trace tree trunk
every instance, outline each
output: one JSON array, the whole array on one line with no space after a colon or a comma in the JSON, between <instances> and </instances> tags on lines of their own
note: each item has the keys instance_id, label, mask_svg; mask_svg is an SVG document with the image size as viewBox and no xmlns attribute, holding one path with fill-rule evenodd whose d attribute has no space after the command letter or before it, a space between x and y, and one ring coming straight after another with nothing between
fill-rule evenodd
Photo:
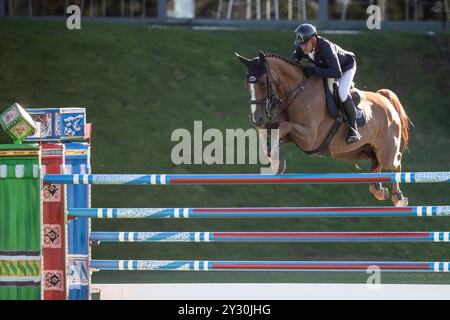
<instances>
[{"instance_id":1,"label":"tree trunk","mask_svg":"<svg viewBox=\"0 0 450 320\"><path fill-rule=\"evenodd\" d=\"M410 18L409 15L410 0L405 0L405 20L408 21L409 21Z\"/></svg>"},{"instance_id":2,"label":"tree trunk","mask_svg":"<svg viewBox=\"0 0 450 320\"><path fill-rule=\"evenodd\" d=\"M90 16L93 17L94 17L95 13L95 4L97 3L94 3L94 0L91 0L90 3Z\"/></svg>"},{"instance_id":3,"label":"tree trunk","mask_svg":"<svg viewBox=\"0 0 450 320\"><path fill-rule=\"evenodd\" d=\"M419 11L418 0L413 0L414 8L413 7L414 11L414 20L417 21L419 20Z\"/></svg>"}]
</instances>

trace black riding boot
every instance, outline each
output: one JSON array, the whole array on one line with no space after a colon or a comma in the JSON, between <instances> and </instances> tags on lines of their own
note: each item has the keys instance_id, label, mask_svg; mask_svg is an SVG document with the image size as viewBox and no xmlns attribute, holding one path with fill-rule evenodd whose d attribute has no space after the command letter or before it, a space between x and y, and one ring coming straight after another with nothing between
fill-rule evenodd
<instances>
[{"instance_id":1,"label":"black riding boot","mask_svg":"<svg viewBox=\"0 0 450 320\"><path fill-rule=\"evenodd\" d=\"M350 95L349 95L347 99L343 102L344 110L347 116L349 123L349 130L346 142L349 144L357 141L360 140L361 136L358 131L356 119L356 107Z\"/></svg>"}]
</instances>

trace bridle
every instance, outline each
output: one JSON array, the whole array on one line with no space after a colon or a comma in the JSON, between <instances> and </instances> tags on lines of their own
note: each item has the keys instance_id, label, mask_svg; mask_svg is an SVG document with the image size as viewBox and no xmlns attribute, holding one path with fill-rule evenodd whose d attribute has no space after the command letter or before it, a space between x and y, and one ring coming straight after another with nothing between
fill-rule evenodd
<instances>
[{"instance_id":1,"label":"bridle","mask_svg":"<svg viewBox=\"0 0 450 320\"><path fill-rule=\"evenodd\" d=\"M268 120L264 126L267 127L274 124L277 119L288 110L298 95L304 90L307 79L306 75L302 80L299 85L298 85L281 98L276 97L275 92L273 89L272 82L269 75L270 71L269 66L265 63L265 68L261 70L250 73L247 74L247 82L251 84L256 84L259 77L258 75L265 72L266 80L266 95L264 99L256 100L250 100L251 104L261 105L265 105L265 113ZM250 120L255 126L256 123L253 119L252 115L250 115ZM276 107L279 111L274 115L274 111ZM292 97L290 100L286 102L286 99L290 97L291 95Z\"/></svg>"}]
</instances>

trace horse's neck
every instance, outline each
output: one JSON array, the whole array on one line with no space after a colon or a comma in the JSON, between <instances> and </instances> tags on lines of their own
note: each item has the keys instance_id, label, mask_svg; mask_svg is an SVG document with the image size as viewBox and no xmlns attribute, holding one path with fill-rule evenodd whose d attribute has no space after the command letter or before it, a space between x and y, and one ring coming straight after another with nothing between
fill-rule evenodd
<instances>
[{"instance_id":1,"label":"horse's neck","mask_svg":"<svg viewBox=\"0 0 450 320\"><path fill-rule=\"evenodd\" d=\"M309 150L317 148L325 139L329 129L323 130L324 126L326 128L330 127L333 120L329 115L326 108L326 102L322 78L311 77L306 80L304 89L299 92L295 97L289 97L286 99L288 103L293 99L292 104L287 111L287 117L292 124L297 125L294 139L301 147ZM303 78L302 73L291 66L283 68L278 64L277 72L279 79L279 96L285 96L299 85Z\"/></svg>"},{"instance_id":2,"label":"horse's neck","mask_svg":"<svg viewBox=\"0 0 450 320\"><path fill-rule=\"evenodd\" d=\"M322 115L326 115L326 102L322 79L314 77L309 77L306 81L302 73L294 67L290 66L289 65L283 68L280 64L276 64L276 71L279 78L279 84L277 93L279 97L283 97L287 96L286 101L289 104L292 100L292 105L289 107L290 115L294 112L300 112L303 119L307 122L311 122L310 119L316 119ZM297 93L295 90L303 80L304 89L300 89Z\"/></svg>"}]
</instances>

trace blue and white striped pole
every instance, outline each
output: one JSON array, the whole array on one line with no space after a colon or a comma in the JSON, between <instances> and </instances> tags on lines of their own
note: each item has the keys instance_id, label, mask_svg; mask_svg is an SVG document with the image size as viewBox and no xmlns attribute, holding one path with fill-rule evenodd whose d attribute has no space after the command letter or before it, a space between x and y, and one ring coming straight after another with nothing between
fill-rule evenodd
<instances>
[{"instance_id":1,"label":"blue and white striped pole","mask_svg":"<svg viewBox=\"0 0 450 320\"><path fill-rule=\"evenodd\" d=\"M310 174L293 174L273 175L251 174L131 174L48 174L44 176L44 182L48 183L63 184L83 184L106 185L228 185L251 184L330 184L353 183L424 183L446 183L450 182L450 172L412 172L408 173L344 173Z\"/></svg>"},{"instance_id":2,"label":"blue and white striped pole","mask_svg":"<svg viewBox=\"0 0 450 320\"><path fill-rule=\"evenodd\" d=\"M370 268L379 268L379 270L389 272L449 272L449 266L450 262L407 262L401 261L397 262L391 261L228 261L182 260L91 260L91 267L93 271L110 270L148 270L193 271L354 271L365 272Z\"/></svg>"},{"instance_id":3,"label":"blue and white striped pole","mask_svg":"<svg viewBox=\"0 0 450 320\"><path fill-rule=\"evenodd\" d=\"M313 217L425 217L450 216L450 206L422 206L400 207L385 206L383 207L257 207L235 208L68 208L68 215L72 217L109 218L290 218Z\"/></svg>"},{"instance_id":4,"label":"blue and white striped pole","mask_svg":"<svg viewBox=\"0 0 450 320\"><path fill-rule=\"evenodd\" d=\"M90 241L107 242L449 242L450 232L91 232L90 237Z\"/></svg>"}]
</instances>

